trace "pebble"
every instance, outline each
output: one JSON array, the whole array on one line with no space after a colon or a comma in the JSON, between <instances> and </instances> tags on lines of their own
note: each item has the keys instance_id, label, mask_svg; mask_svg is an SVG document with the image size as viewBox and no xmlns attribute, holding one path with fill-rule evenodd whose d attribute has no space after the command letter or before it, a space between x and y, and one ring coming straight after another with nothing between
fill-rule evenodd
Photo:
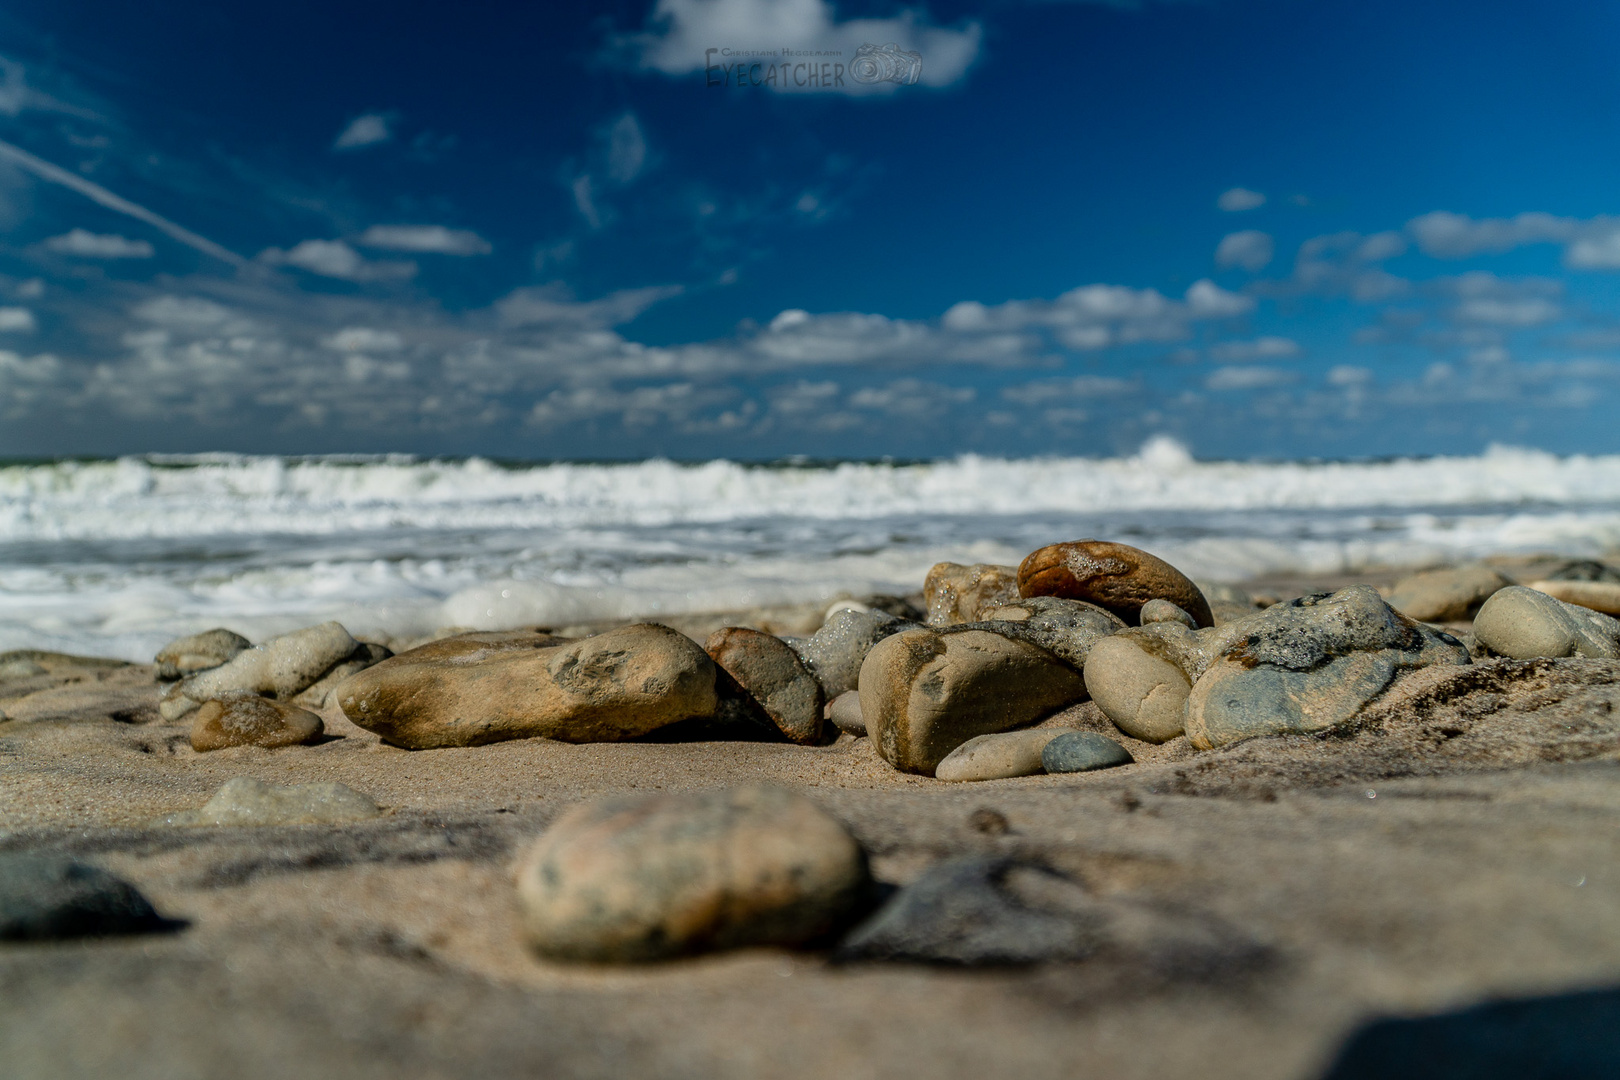
<instances>
[{"instance_id":1,"label":"pebble","mask_svg":"<svg viewBox=\"0 0 1620 1080\"><path fill-rule=\"evenodd\" d=\"M613 741L639 737L683 720L712 716L717 708L716 665L697 643L669 627L650 623L622 627L582 640L562 642L543 634L512 635L493 641L447 639L400 654L348 678L338 690L338 703L350 721L379 735L387 743L412 749L480 745L503 740L541 736L572 742Z\"/></svg>"},{"instance_id":2,"label":"pebble","mask_svg":"<svg viewBox=\"0 0 1620 1080\"><path fill-rule=\"evenodd\" d=\"M905 629L915 628L918 624L880 611L845 608L832 612L816 632L796 646L797 653L817 679L829 700L858 687L860 667L867 653L877 641Z\"/></svg>"},{"instance_id":3,"label":"pebble","mask_svg":"<svg viewBox=\"0 0 1620 1080\"><path fill-rule=\"evenodd\" d=\"M149 901L135 887L104 870L66 856L8 853L0 855L0 940L54 940L151 932L177 928L177 924L159 916Z\"/></svg>"},{"instance_id":4,"label":"pebble","mask_svg":"<svg viewBox=\"0 0 1620 1080\"><path fill-rule=\"evenodd\" d=\"M325 707L333 691L350 676L392 657L394 653L383 645L361 641L348 658L340 662L308 687L298 693L292 700L297 704L315 710Z\"/></svg>"},{"instance_id":5,"label":"pebble","mask_svg":"<svg viewBox=\"0 0 1620 1080\"><path fill-rule=\"evenodd\" d=\"M1038 646L978 628L945 634L922 628L891 636L876 644L861 668L860 702L869 735L878 754L899 770L931 776L940 760L974 736L1026 727L1055 711L1085 699L1084 679L1074 668Z\"/></svg>"},{"instance_id":6,"label":"pebble","mask_svg":"<svg viewBox=\"0 0 1620 1080\"><path fill-rule=\"evenodd\" d=\"M1098 642L1124 628L1125 624L1119 617L1097 606L1080 601L1053 597L1032 597L1011 602L983 611L982 620L941 629L944 633L976 628L991 630L1004 636L1030 642L1063 659L1077 670L1083 668L1089 651Z\"/></svg>"},{"instance_id":7,"label":"pebble","mask_svg":"<svg viewBox=\"0 0 1620 1080\"><path fill-rule=\"evenodd\" d=\"M1042 754L1047 745L1065 732L1055 728L1036 729L987 734L975 737L958 746L939 762L934 774L938 780L960 782L1022 777L1042 772Z\"/></svg>"},{"instance_id":8,"label":"pebble","mask_svg":"<svg viewBox=\"0 0 1620 1080\"><path fill-rule=\"evenodd\" d=\"M821 686L792 648L775 636L746 627L725 627L708 636L704 648L711 659L734 678L759 704L779 730L792 742L812 745L820 739L824 721L824 701Z\"/></svg>"},{"instance_id":9,"label":"pebble","mask_svg":"<svg viewBox=\"0 0 1620 1080\"><path fill-rule=\"evenodd\" d=\"M201 808L167 815L154 821L155 826L257 826L303 824L329 824L364 820L380 816L383 811L370 797L346 785L336 782L286 786L271 785L249 777L238 777L227 780Z\"/></svg>"},{"instance_id":10,"label":"pebble","mask_svg":"<svg viewBox=\"0 0 1620 1080\"><path fill-rule=\"evenodd\" d=\"M866 736L867 730L861 709L859 692L855 690L848 690L834 698L827 708L827 719L841 732L861 737Z\"/></svg>"},{"instance_id":11,"label":"pebble","mask_svg":"<svg viewBox=\"0 0 1620 1080\"><path fill-rule=\"evenodd\" d=\"M1620 583L1604 581L1556 580L1545 580L1530 583L1527 587L1547 594L1564 602L1597 611L1612 616L1620 616Z\"/></svg>"},{"instance_id":12,"label":"pebble","mask_svg":"<svg viewBox=\"0 0 1620 1080\"><path fill-rule=\"evenodd\" d=\"M1476 640L1495 654L1516 659L1577 656L1600 659L1620 659L1620 621L1600 612L1562 601L1544 592L1521 586L1512 586L1498 591L1481 608L1474 621L1473 634Z\"/></svg>"},{"instance_id":13,"label":"pebble","mask_svg":"<svg viewBox=\"0 0 1620 1080\"><path fill-rule=\"evenodd\" d=\"M1410 618L1426 622L1454 622L1472 619L1482 605L1491 595L1512 583L1501 574L1486 566L1477 564L1422 572L1399 580L1387 598L1390 606Z\"/></svg>"},{"instance_id":14,"label":"pebble","mask_svg":"<svg viewBox=\"0 0 1620 1080\"><path fill-rule=\"evenodd\" d=\"M840 823L803 796L764 786L599 800L581 805L563 814L526 854L517 879L527 938L539 953L553 959L607 963L657 960L727 948L807 945L842 930L869 894L871 885L864 851Z\"/></svg>"},{"instance_id":15,"label":"pebble","mask_svg":"<svg viewBox=\"0 0 1620 1080\"><path fill-rule=\"evenodd\" d=\"M1156 622L1108 637L1093 647L1085 667L1085 684L1094 702L1122 732L1135 738L1160 744L1181 734L1185 728L1186 707L1199 666L1191 662L1189 654L1199 649L1198 639L1179 622Z\"/></svg>"},{"instance_id":16,"label":"pebble","mask_svg":"<svg viewBox=\"0 0 1620 1080\"><path fill-rule=\"evenodd\" d=\"M156 678L161 681L171 681L222 665L252 646L251 642L241 635L224 628L218 628L177 639L164 646L155 656Z\"/></svg>"},{"instance_id":17,"label":"pebble","mask_svg":"<svg viewBox=\"0 0 1620 1080\"><path fill-rule=\"evenodd\" d=\"M1252 737L1321 731L1350 719L1388 686L1398 672L1436 664L1467 664L1468 650L1455 639L1397 614L1369 585L1355 585L1331 594L1315 594L1279 604L1255 615L1200 634L1211 663L1194 684L1187 703L1186 733L1194 748L1208 749Z\"/></svg>"},{"instance_id":18,"label":"pebble","mask_svg":"<svg viewBox=\"0 0 1620 1080\"><path fill-rule=\"evenodd\" d=\"M1139 616L1141 625L1168 622L1180 623L1190 630L1200 629L1197 622L1192 616L1171 601L1162 598L1148 601L1142 608Z\"/></svg>"},{"instance_id":19,"label":"pebble","mask_svg":"<svg viewBox=\"0 0 1620 1080\"><path fill-rule=\"evenodd\" d=\"M1024 597L1055 596L1085 601L1109 610L1131 624L1139 623L1142 606L1154 599L1166 599L1192 616L1200 628L1214 625L1210 605L1196 585L1173 566L1138 548L1106 541L1082 540L1045 546L1026 557L1017 571L1018 590Z\"/></svg>"},{"instance_id":20,"label":"pebble","mask_svg":"<svg viewBox=\"0 0 1620 1080\"><path fill-rule=\"evenodd\" d=\"M1045 745L1041 755L1041 763L1046 772L1053 774L1084 772L1108 768L1135 763L1132 755L1118 742L1096 732L1073 731L1060 734Z\"/></svg>"},{"instance_id":21,"label":"pebble","mask_svg":"<svg viewBox=\"0 0 1620 1080\"><path fill-rule=\"evenodd\" d=\"M324 724L319 716L302 708L244 692L234 692L203 703L196 712L191 731L191 746L201 752L246 745L275 748L312 742L324 734Z\"/></svg>"},{"instance_id":22,"label":"pebble","mask_svg":"<svg viewBox=\"0 0 1620 1080\"><path fill-rule=\"evenodd\" d=\"M1018 600L1020 596L1016 567L988 564L965 565L943 561L933 566L926 575L923 591L927 624L935 627L976 621L984 617L981 612Z\"/></svg>"},{"instance_id":23,"label":"pebble","mask_svg":"<svg viewBox=\"0 0 1620 1080\"><path fill-rule=\"evenodd\" d=\"M202 702L232 691L244 691L285 700L295 697L337 665L351 658L361 647L338 622L329 622L276 637L243 651L225 663L181 680L165 697L159 708L165 718L172 721L186 714Z\"/></svg>"}]
</instances>

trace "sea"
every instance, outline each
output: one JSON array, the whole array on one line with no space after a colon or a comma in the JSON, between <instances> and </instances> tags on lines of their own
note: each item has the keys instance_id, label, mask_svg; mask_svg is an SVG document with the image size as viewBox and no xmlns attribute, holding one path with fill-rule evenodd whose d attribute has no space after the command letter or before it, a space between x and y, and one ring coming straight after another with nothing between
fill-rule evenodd
<instances>
[{"instance_id":1,"label":"sea","mask_svg":"<svg viewBox=\"0 0 1620 1080\"><path fill-rule=\"evenodd\" d=\"M1563 456L1501 445L1476 456L1337 461L1198 461L1176 442L1160 436L1129 457L1000 458L968 455L933 461L502 462L478 457L165 455L0 464L0 650L41 649L144 660L174 637L222 625L256 640L332 618L359 636L412 637L449 625L486 628L730 610L919 589L928 566L943 560L1013 564L1044 543L1089 537L1115 540L1153 551L1200 581L1239 581L1259 575L1355 572L1376 567L1422 567L1501 553L1551 552L1594 558L1620 550L1620 456Z\"/></svg>"}]
</instances>

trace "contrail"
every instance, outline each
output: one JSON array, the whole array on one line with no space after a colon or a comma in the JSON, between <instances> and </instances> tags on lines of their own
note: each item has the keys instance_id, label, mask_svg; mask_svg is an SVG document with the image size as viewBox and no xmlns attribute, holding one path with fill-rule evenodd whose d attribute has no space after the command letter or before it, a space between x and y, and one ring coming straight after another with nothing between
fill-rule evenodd
<instances>
[{"instance_id":1,"label":"contrail","mask_svg":"<svg viewBox=\"0 0 1620 1080\"><path fill-rule=\"evenodd\" d=\"M170 221L147 209L131 202L84 178L41 159L10 143L0 140L0 158L9 159L46 181L62 185L82 194L98 204L151 225L176 240L206 254L238 267L245 265L246 260L233 252Z\"/></svg>"}]
</instances>

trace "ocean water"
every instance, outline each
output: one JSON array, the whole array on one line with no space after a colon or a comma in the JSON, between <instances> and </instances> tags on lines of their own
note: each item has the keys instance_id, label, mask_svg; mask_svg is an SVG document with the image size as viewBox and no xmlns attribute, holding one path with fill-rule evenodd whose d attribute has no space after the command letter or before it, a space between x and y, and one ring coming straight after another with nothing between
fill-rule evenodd
<instances>
[{"instance_id":1,"label":"ocean water","mask_svg":"<svg viewBox=\"0 0 1620 1080\"><path fill-rule=\"evenodd\" d=\"M937 560L1014 563L1043 543L1092 535L1152 550L1200 580L1238 580L1261 573L1352 571L1373 566L1419 566L1503 552L1553 551L1590 557L1620 549L1620 457L1558 457L1532 450L1496 447L1479 456L1344 463L1195 462L1179 445L1161 437L1128 458L1001 459L970 456L930 463L740 464L736 462L502 465L484 459L292 458L215 455L0 465L0 649L41 648L143 660L176 635L222 625L256 639L333 617L358 634L413 635L451 624L488 627L739 608L874 591L914 591Z\"/></svg>"}]
</instances>

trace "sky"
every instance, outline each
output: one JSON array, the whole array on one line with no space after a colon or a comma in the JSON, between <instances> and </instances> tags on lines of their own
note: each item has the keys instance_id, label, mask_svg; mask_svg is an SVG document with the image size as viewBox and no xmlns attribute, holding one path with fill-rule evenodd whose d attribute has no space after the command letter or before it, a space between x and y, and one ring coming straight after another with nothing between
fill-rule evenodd
<instances>
[{"instance_id":1,"label":"sky","mask_svg":"<svg viewBox=\"0 0 1620 1080\"><path fill-rule=\"evenodd\" d=\"M510 459L928 457L1129 453L1162 434L1209 458L1346 458L1473 452L1498 443L1577 453L1620 452L1620 7L1563 0L1193 0L888 3L815 0L639 0L600 5L112 2L13 0L0 9L0 457L180 452L481 454Z\"/></svg>"}]
</instances>

